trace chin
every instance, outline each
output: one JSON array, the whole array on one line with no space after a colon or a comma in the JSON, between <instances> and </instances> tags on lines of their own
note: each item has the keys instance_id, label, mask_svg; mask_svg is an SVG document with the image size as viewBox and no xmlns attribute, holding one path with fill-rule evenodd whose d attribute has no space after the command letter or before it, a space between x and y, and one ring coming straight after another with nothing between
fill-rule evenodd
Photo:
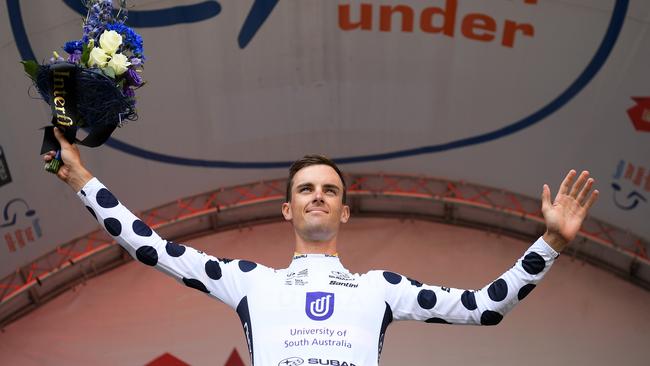
<instances>
[{"instance_id":1,"label":"chin","mask_svg":"<svg viewBox=\"0 0 650 366\"><path fill-rule=\"evenodd\" d=\"M322 227L312 227L307 229L302 233L305 235L302 235L303 239L314 242L323 242L331 240L334 235L333 234L332 230Z\"/></svg>"}]
</instances>

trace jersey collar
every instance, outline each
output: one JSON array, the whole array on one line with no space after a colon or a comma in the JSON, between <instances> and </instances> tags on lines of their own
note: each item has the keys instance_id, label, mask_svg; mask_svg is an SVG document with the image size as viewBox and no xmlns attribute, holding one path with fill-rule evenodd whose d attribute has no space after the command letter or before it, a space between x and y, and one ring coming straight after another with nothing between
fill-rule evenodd
<instances>
[{"instance_id":1,"label":"jersey collar","mask_svg":"<svg viewBox=\"0 0 650 366\"><path fill-rule=\"evenodd\" d=\"M293 259L288 269L295 269L299 267L304 268L304 267L313 268L316 270L329 270L338 269L336 270L344 269L339 259L338 255L318 254L306 254L294 253Z\"/></svg>"}]
</instances>

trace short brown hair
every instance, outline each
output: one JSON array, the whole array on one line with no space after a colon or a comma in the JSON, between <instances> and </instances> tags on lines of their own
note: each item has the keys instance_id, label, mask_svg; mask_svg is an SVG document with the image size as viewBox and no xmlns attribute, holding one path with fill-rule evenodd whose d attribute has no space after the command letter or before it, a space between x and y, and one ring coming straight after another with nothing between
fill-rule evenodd
<instances>
[{"instance_id":1,"label":"short brown hair","mask_svg":"<svg viewBox=\"0 0 650 366\"><path fill-rule=\"evenodd\" d=\"M343 192L342 201L344 205L347 200L347 187L343 175L335 163L326 156L317 154L309 154L311 155L306 155L292 164L289 169L289 175L286 187L286 202L291 202L291 191L293 183L293 178L297 172L306 167L314 165L327 165L334 169L342 181L343 187Z\"/></svg>"}]
</instances>

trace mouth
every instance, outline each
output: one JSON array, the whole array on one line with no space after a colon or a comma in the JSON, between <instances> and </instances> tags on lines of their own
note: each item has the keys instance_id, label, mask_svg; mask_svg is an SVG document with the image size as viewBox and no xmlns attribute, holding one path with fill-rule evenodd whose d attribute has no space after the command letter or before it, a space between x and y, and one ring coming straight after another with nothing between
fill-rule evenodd
<instances>
[{"instance_id":1,"label":"mouth","mask_svg":"<svg viewBox=\"0 0 650 366\"><path fill-rule=\"evenodd\" d=\"M326 214L330 212L326 209L322 207L314 207L307 209L306 213L321 213Z\"/></svg>"}]
</instances>

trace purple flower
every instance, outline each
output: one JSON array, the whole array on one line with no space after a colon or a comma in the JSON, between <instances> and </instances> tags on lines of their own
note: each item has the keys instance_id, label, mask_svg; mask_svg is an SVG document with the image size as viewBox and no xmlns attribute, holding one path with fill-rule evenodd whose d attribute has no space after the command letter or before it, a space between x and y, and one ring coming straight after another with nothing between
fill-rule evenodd
<instances>
[{"instance_id":1,"label":"purple flower","mask_svg":"<svg viewBox=\"0 0 650 366\"><path fill-rule=\"evenodd\" d=\"M100 0L89 8L87 19L83 28L83 39L85 43L89 39L96 39L105 28L105 23L112 18L113 9L111 0Z\"/></svg>"},{"instance_id":2,"label":"purple flower","mask_svg":"<svg viewBox=\"0 0 650 366\"><path fill-rule=\"evenodd\" d=\"M70 54L67 61L73 63L79 63L81 59L82 53L81 51L75 50L74 52Z\"/></svg>"},{"instance_id":3,"label":"purple flower","mask_svg":"<svg viewBox=\"0 0 650 366\"><path fill-rule=\"evenodd\" d=\"M141 77L137 71L131 68L128 68L126 75L126 77L130 85L137 87L141 86L143 81Z\"/></svg>"},{"instance_id":4,"label":"purple flower","mask_svg":"<svg viewBox=\"0 0 650 366\"><path fill-rule=\"evenodd\" d=\"M129 87L124 87L123 89L124 95L130 98L135 98L135 92L133 88Z\"/></svg>"},{"instance_id":5,"label":"purple flower","mask_svg":"<svg viewBox=\"0 0 650 366\"><path fill-rule=\"evenodd\" d=\"M58 63L59 62L63 62L64 60L63 58L59 56L60 57L51 57L49 60L50 64Z\"/></svg>"}]
</instances>

